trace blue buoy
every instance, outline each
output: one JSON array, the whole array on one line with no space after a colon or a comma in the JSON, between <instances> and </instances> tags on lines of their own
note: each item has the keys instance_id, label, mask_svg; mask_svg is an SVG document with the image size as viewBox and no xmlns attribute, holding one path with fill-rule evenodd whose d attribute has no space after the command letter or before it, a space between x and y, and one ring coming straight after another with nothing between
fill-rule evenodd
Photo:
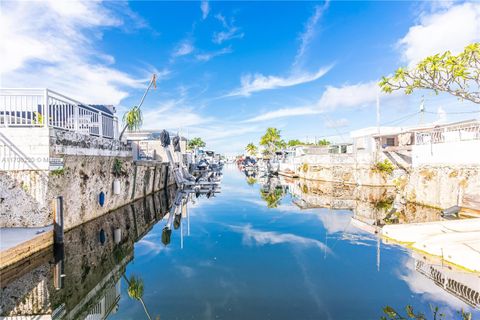
<instances>
[{"instance_id":1,"label":"blue buoy","mask_svg":"<svg viewBox=\"0 0 480 320\"><path fill-rule=\"evenodd\" d=\"M98 199L98 201L101 207L102 206L103 208L105 201L105 195L103 191L101 192L100 193Z\"/></svg>"},{"instance_id":2,"label":"blue buoy","mask_svg":"<svg viewBox=\"0 0 480 320\"><path fill-rule=\"evenodd\" d=\"M102 246L103 245L104 245L106 241L106 235L104 229L101 229L99 233L99 240Z\"/></svg>"}]
</instances>

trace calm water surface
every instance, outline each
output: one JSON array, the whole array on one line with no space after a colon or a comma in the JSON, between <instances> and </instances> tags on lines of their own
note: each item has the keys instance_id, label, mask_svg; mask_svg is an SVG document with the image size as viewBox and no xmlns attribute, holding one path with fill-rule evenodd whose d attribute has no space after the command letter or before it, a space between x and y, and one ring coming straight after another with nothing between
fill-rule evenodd
<instances>
[{"instance_id":1,"label":"calm water surface","mask_svg":"<svg viewBox=\"0 0 480 320\"><path fill-rule=\"evenodd\" d=\"M455 295L446 291L416 269L419 263L427 269L432 267L421 263L409 252L401 247L380 243L375 236L352 226L352 210L302 209L292 204L292 197L287 194L277 203L268 208L266 198L261 196L261 186L257 184L249 185L241 172L234 167L225 169L221 194L209 199L203 198L189 204L189 221L183 219L181 228L173 231L169 246L162 245L162 230L166 221L158 222L134 247L134 259L126 266L126 277L136 276L144 281L143 301L152 319L273 319L380 319L383 306L389 305L401 311L407 305L413 305L416 310L429 313L430 305L439 306L449 319L454 318L456 310L464 309L474 312L473 319L477 319L480 315ZM109 319L147 319L141 302L129 297L126 283L122 279L120 300L116 312L110 314ZM478 277L451 270L450 276L476 280L471 286L478 286ZM441 270L442 266L432 266Z\"/></svg>"}]
</instances>

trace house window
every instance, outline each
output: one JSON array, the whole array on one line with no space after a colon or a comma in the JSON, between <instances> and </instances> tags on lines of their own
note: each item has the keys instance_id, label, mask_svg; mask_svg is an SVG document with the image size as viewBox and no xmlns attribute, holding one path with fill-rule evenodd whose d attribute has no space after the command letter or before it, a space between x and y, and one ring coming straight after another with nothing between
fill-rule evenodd
<instances>
[{"instance_id":1,"label":"house window","mask_svg":"<svg viewBox=\"0 0 480 320\"><path fill-rule=\"evenodd\" d=\"M386 145L389 146L394 146L395 144L395 138L386 138Z\"/></svg>"}]
</instances>

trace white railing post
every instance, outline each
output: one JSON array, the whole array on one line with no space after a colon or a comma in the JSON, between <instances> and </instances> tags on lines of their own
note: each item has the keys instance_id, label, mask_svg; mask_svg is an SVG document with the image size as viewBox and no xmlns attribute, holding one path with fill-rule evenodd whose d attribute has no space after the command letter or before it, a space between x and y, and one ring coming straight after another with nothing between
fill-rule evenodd
<instances>
[{"instance_id":1,"label":"white railing post","mask_svg":"<svg viewBox=\"0 0 480 320\"><path fill-rule=\"evenodd\" d=\"M100 110L98 113L99 132L99 137L102 137L103 135L103 118L102 113Z\"/></svg>"},{"instance_id":2,"label":"white railing post","mask_svg":"<svg viewBox=\"0 0 480 320\"><path fill-rule=\"evenodd\" d=\"M118 139L119 135L118 130L118 118L119 117L115 116L113 118L113 139Z\"/></svg>"},{"instance_id":3,"label":"white railing post","mask_svg":"<svg viewBox=\"0 0 480 320\"><path fill-rule=\"evenodd\" d=\"M49 121L50 117L49 112L49 96L48 89L45 89L44 96L44 126L49 126Z\"/></svg>"},{"instance_id":4,"label":"white railing post","mask_svg":"<svg viewBox=\"0 0 480 320\"><path fill-rule=\"evenodd\" d=\"M77 134L79 131L79 119L80 115L79 108L81 108L77 105L74 105L74 130Z\"/></svg>"},{"instance_id":5,"label":"white railing post","mask_svg":"<svg viewBox=\"0 0 480 320\"><path fill-rule=\"evenodd\" d=\"M2 96L3 104L3 116L4 126L7 128L10 120L10 113L8 117L7 116L7 100L6 96Z\"/></svg>"}]
</instances>

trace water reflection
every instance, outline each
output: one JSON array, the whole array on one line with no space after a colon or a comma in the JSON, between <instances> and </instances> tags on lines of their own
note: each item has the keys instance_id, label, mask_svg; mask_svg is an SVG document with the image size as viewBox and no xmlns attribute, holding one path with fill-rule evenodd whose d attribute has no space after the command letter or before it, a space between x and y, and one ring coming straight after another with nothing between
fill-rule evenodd
<instances>
[{"instance_id":1,"label":"water reflection","mask_svg":"<svg viewBox=\"0 0 480 320\"><path fill-rule=\"evenodd\" d=\"M267 176L266 177L262 177L261 182L262 186L260 190L261 197L266 203L268 208L276 208L285 194L285 190L279 179L275 177Z\"/></svg>"},{"instance_id":2,"label":"water reflection","mask_svg":"<svg viewBox=\"0 0 480 320\"><path fill-rule=\"evenodd\" d=\"M276 208L287 193L292 197L291 202L301 209L326 208L336 210L352 210L356 225L364 224L369 231L375 231L376 227L380 227L386 224L399 223L410 223L436 221L441 219L440 211L436 209L417 205L410 203L402 203L394 187L382 187L360 186L338 183L296 179L280 176L262 176L253 180L249 172L245 172L247 184L252 185L257 182L260 186L260 195L269 208Z\"/></svg>"},{"instance_id":3,"label":"water reflection","mask_svg":"<svg viewBox=\"0 0 480 320\"><path fill-rule=\"evenodd\" d=\"M413 269L419 274L430 280L441 290L450 295L453 295L465 303L474 308L480 309L480 276L476 274L454 269L448 266L442 265L440 261L413 253L412 261ZM418 285L419 281L410 281L409 284L414 288Z\"/></svg>"},{"instance_id":4,"label":"water reflection","mask_svg":"<svg viewBox=\"0 0 480 320\"><path fill-rule=\"evenodd\" d=\"M175 229L182 228L180 235L183 239L183 225L180 218L184 217L189 221L187 206L192 192L169 189L144 198L71 230L65 233L64 245L48 248L1 271L0 275L2 288L1 295L0 316L9 316L50 315L54 319L102 319L117 309L121 290L121 277L127 285L128 296L142 304L147 318L151 318L143 298L144 287L141 275L126 275L126 265L133 260L135 243L145 237L156 223L168 218L167 227L171 226L171 217L175 217L173 224ZM207 196L207 192L197 192L193 197ZM170 230L168 239L163 243L168 244L172 235Z\"/></svg>"},{"instance_id":5,"label":"water reflection","mask_svg":"<svg viewBox=\"0 0 480 320\"><path fill-rule=\"evenodd\" d=\"M222 193L207 201L207 193L168 191L143 199L66 233L63 254L55 259L53 248L41 252L2 272L1 315L48 314L57 319L158 319L250 319L381 319L383 306L390 305L399 310L410 304L419 312L430 313L430 304L437 305L448 315L445 319L454 319L455 311L463 309L474 312L474 319L479 316L478 307L479 275L466 272L411 254L405 249L382 242L374 235L376 224L382 223L396 197L390 190L362 188L279 179L256 175L257 183L249 185L244 174L233 168L229 168L222 182ZM399 223L435 218L434 214L419 208L415 211L398 216ZM271 203L262 198L262 193L280 195ZM104 229L105 241L101 246L99 232ZM168 230L168 240L164 235Z\"/></svg>"},{"instance_id":6,"label":"water reflection","mask_svg":"<svg viewBox=\"0 0 480 320\"><path fill-rule=\"evenodd\" d=\"M338 240L345 241L357 246L370 246L376 248L376 268L380 272L381 262L382 246L388 245L383 249L391 250L389 243L376 236L381 226L389 224L427 222L441 220L440 210L408 203L399 203L399 197L394 188L345 185L345 184L294 179L280 176L268 176L258 180L260 194L267 207L294 211L289 207L291 203L301 210L317 216L327 231L324 242L303 238L290 234L277 234L273 232L259 232L250 225L235 230L242 233L244 243L262 245L268 243L278 243L295 242L301 245L313 245L323 249L325 253L332 252ZM398 277L407 283L411 291L420 294L426 299L435 301L441 306L447 306L452 309L443 310L447 319L457 319L458 315L454 310L460 311L469 307L480 310L480 274L465 271L450 265L443 265L441 260L411 252L411 256L398 261ZM328 209L328 212L311 211L315 209ZM350 210L352 214L345 214L345 210ZM281 203L282 198L288 198L285 202Z\"/></svg>"}]
</instances>

